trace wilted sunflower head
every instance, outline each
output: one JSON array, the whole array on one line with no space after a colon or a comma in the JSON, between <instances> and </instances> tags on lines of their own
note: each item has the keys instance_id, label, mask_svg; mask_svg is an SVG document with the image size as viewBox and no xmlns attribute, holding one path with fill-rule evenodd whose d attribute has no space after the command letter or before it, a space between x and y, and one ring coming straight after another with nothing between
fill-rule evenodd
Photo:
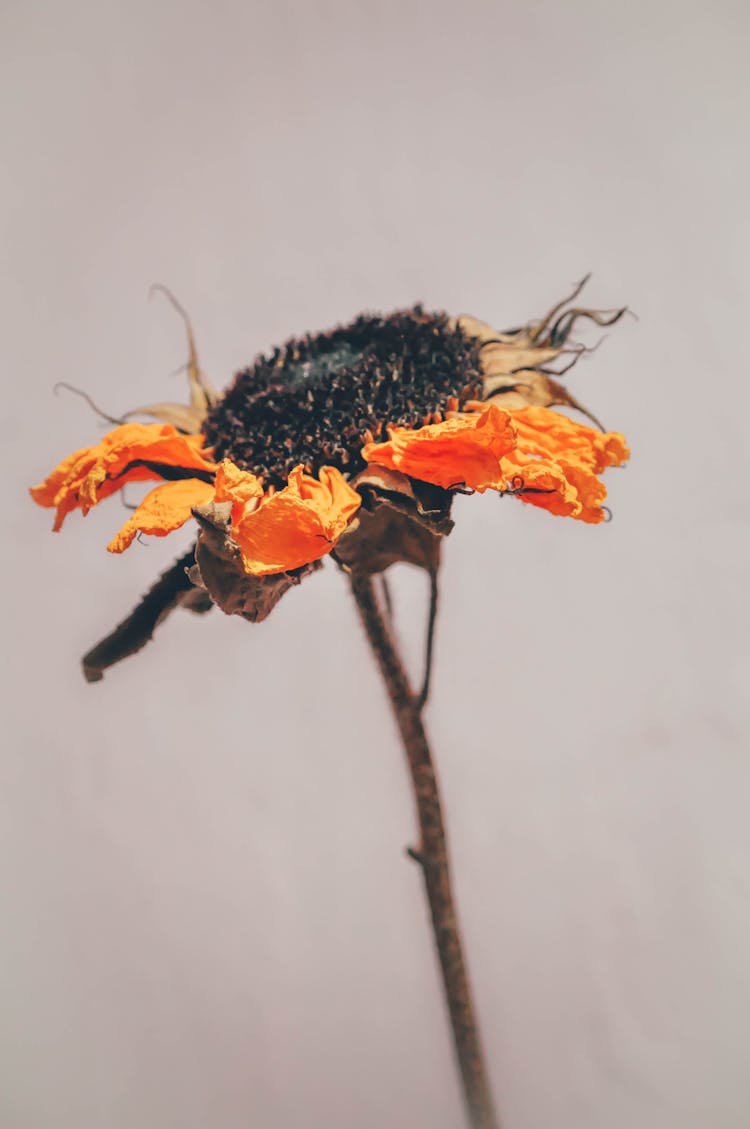
<instances>
[{"instance_id":1,"label":"wilted sunflower head","mask_svg":"<svg viewBox=\"0 0 750 1129\"><path fill-rule=\"evenodd\" d=\"M502 333L468 316L454 318L415 307L385 316L362 315L347 326L289 341L238 374L229 390L220 397L200 373L189 323L191 404L156 404L127 414L99 443L70 454L31 495L38 504L56 509L55 531L73 509L87 510L132 481L158 481L107 547L121 553L140 533L164 536L195 518L199 529L195 547L161 578L130 618L83 660L88 678L98 679L103 669L143 645L160 618L178 602L202 611L215 603L226 612L257 621L267 616L283 593L332 554L342 568L372 574L405 560L436 573L441 539L451 530L450 508L454 494L493 490L557 514L592 523L603 521L606 491L598 476L608 466L622 464L629 456L623 436L576 421L556 409L563 406L585 412L558 380L584 350L570 340L579 319L610 325L625 311L598 312L572 305L581 287L540 321ZM149 415L159 423L128 423L133 414Z\"/></svg>"}]
</instances>

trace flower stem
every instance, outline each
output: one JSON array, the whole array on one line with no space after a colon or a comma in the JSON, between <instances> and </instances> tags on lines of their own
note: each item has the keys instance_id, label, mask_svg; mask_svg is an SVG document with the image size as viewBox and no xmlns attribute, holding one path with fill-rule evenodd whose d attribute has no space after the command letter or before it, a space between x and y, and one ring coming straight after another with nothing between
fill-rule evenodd
<instances>
[{"instance_id":1,"label":"flower stem","mask_svg":"<svg viewBox=\"0 0 750 1129\"><path fill-rule=\"evenodd\" d=\"M436 773L422 720L419 696L413 693L394 641L381 613L371 577L353 571L350 575L352 590L365 631L381 671L404 746L413 786L420 832L420 846L408 852L422 870L450 1020L466 1106L471 1129L499 1129L499 1122L495 1113L484 1063L451 885L447 843Z\"/></svg>"}]
</instances>

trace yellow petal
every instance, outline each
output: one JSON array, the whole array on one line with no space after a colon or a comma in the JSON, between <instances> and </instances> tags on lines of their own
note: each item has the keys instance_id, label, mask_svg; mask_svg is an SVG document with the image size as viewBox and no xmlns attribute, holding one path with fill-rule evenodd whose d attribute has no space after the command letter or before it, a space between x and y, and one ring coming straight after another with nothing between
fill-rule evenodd
<instances>
[{"instance_id":1,"label":"yellow petal","mask_svg":"<svg viewBox=\"0 0 750 1129\"><path fill-rule=\"evenodd\" d=\"M107 547L111 553L120 553L127 549L139 532L155 536L165 536L183 525L191 516L192 507L206 503L213 495L214 485L197 479L186 479L160 484L146 496Z\"/></svg>"}]
</instances>

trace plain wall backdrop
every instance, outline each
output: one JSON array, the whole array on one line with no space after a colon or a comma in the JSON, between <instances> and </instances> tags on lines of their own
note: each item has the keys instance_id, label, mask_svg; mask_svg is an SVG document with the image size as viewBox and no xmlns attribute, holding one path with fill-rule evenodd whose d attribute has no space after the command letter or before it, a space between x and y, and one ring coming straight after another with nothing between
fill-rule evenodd
<instances>
[{"instance_id":1,"label":"plain wall backdrop","mask_svg":"<svg viewBox=\"0 0 750 1129\"><path fill-rule=\"evenodd\" d=\"M190 536L187 532L110 557L103 547L125 516L116 498L52 537L50 513L34 509L25 491L69 451L95 441L103 428L81 399L51 392L58 379L79 385L110 413L184 395L184 329L164 299L145 300L151 282L168 283L192 313L203 366L220 387L259 352L294 334L418 301L508 328L539 316L589 269L592 305L630 304L640 320L624 319L569 377L572 390L633 444L630 469L607 474L614 521L594 529L492 496L458 499L456 528L445 547L434 687L428 718L444 786L460 908L492 1076L506 1129L742 1129L750 1123L750 862L747 609L748 519L748 13L743 2L327 2L173 3L6 0L2 5L2 362L4 655L0 797L0 1125L14 1129L456 1129L463 1117L418 872L402 853L413 837L413 813L401 751L344 582L332 566L288 595L265 625L176 613L147 650L90 687L80 677L79 655L119 620ZM426 586L406 571L395 579L398 621L414 668L420 660Z\"/></svg>"}]
</instances>

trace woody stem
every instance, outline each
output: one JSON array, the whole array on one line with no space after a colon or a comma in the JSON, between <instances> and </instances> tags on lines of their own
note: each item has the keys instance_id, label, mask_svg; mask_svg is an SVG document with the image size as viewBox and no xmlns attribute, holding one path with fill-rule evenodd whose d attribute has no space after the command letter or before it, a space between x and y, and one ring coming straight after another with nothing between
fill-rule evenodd
<instances>
[{"instance_id":1,"label":"woody stem","mask_svg":"<svg viewBox=\"0 0 750 1129\"><path fill-rule=\"evenodd\" d=\"M463 952L459 924L452 891L447 844L437 777L422 719L419 696L413 693L394 641L381 613L371 578L353 571L350 576L352 590L364 628L382 674L405 751L414 791L420 834L419 848L408 853L421 867L432 923L434 940L441 970L444 994L448 1010L469 1122L471 1129L499 1129L499 1122L494 1111Z\"/></svg>"}]
</instances>

